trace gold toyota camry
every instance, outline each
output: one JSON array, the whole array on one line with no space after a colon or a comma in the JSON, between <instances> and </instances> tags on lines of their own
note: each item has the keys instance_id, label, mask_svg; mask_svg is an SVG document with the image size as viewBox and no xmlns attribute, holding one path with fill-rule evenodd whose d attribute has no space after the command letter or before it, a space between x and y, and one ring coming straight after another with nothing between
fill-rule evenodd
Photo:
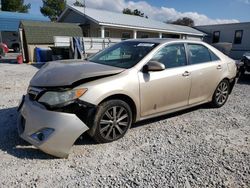
<instances>
[{"instance_id":1,"label":"gold toyota camry","mask_svg":"<svg viewBox=\"0 0 250 188\"><path fill-rule=\"evenodd\" d=\"M47 153L59 157L67 157L72 146L77 138L87 131L91 137L100 143L112 142L123 137L134 122L174 112L205 103L209 103L214 107L220 107L225 104L235 83L236 71L236 66L234 61L216 49L204 42L172 39L141 39L137 40L128 40L114 45L98 53L86 60L73 60L49 62L42 67L35 75L30 82L27 94L23 96L22 101L19 107L18 130L20 137Z\"/></svg>"}]
</instances>

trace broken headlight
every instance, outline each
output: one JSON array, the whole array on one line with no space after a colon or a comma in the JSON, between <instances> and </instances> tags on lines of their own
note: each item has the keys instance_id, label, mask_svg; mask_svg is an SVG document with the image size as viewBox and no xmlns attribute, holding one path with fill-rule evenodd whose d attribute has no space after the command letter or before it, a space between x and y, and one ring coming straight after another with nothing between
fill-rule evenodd
<instances>
[{"instance_id":1,"label":"broken headlight","mask_svg":"<svg viewBox=\"0 0 250 188\"><path fill-rule=\"evenodd\" d=\"M78 89L74 89L67 91L48 91L43 94L38 101L39 102L44 103L51 106L57 105L69 102L79 98L88 90L85 88L80 88Z\"/></svg>"}]
</instances>

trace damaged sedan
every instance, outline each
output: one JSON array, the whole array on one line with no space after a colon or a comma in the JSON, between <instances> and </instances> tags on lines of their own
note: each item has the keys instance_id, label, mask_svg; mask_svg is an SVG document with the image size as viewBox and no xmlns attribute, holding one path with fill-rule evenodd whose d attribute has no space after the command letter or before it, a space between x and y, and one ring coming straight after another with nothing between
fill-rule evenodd
<instances>
[{"instance_id":1,"label":"damaged sedan","mask_svg":"<svg viewBox=\"0 0 250 188\"><path fill-rule=\"evenodd\" d=\"M86 60L69 60L50 62L44 65L35 75L30 82L27 92L23 97L19 107L18 130L20 137L47 153L59 157L67 157L72 146L78 137L86 132L99 143L105 143L114 141L123 137L134 122L174 112L205 103L209 103L214 107L220 107L225 104L235 84L236 68L234 61L216 49L205 43L197 41L170 39L139 39L137 40L128 40L114 45L100 52Z\"/></svg>"}]
</instances>

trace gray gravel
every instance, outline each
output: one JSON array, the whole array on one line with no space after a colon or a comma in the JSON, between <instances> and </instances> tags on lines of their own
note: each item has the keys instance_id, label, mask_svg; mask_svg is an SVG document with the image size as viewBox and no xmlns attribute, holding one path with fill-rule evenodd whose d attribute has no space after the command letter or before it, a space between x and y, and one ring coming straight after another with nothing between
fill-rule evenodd
<instances>
[{"instance_id":1,"label":"gray gravel","mask_svg":"<svg viewBox=\"0 0 250 188\"><path fill-rule=\"evenodd\" d=\"M226 105L219 109L210 109L205 105L178 113L141 122L134 125L124 138L112 143L104 144L96 144L86 135L75 144L68 159L56 159L38 150L18 137L16 130L16 122L17 116L16 107L20 98L26 91L29 81L38 69L30 65L0 64L0 173L0 187L101 187L208 187L250 187L250 75L245 76L236 86Z\"/></svg>"}]
</instances>

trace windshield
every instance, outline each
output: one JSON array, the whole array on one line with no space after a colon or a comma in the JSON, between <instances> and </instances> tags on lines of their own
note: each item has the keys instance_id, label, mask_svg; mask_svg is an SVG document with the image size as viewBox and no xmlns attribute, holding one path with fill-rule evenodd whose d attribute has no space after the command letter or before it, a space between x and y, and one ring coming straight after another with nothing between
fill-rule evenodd
<instances>
[{"instance_id":1,"label":"windshield","mask_svg":"<svg viewBox=\"0 0 250 188\"><path fill-rule=\"evenodd\" d=\"M153 49L159 44L157 43L144 42L134 41L126 41L114 45L111 47L104 50L89 58L88 60L95 63L112 66L121 68L125 68L127 69L132 67L138 63L141 60Z\"/></svg>"}]
</instances>

